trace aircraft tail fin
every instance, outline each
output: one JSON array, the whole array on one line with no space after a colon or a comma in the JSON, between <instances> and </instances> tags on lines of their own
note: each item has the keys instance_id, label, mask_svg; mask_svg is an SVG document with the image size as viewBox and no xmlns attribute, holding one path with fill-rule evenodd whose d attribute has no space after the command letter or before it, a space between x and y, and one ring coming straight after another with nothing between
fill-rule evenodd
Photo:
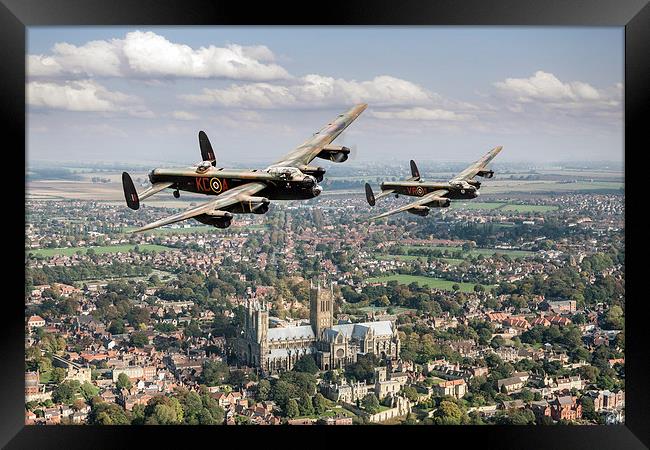
<instances>
[{"instance_id":1,"label":"aircraft tail fin","mask_svg":"<svg viewBox=\"0 0 650 450\"><path fill-rule=\"evenodd\" d=\"M410 165L412 177L413 182L414 181L419 181L420 179L420 173L418 168L414 160L410 160Z\"/></svg>"},{"instance_id":2,"label":"aircraft tail fin","mask_svg":"<svg viewBox=\"0 0 650 450\"><path fill-rule=\"evenodd\" d=\"M216 166L216 156L206 133L202 129L199 133L199 143L203 162L204 161L210 161L212 164L212 166Z\"/></svg>"},{"instance_id":3,"label":"aircraft tail fin","mask_svg":"<svg viewBox=\"0 0 650 450\"><path fill-rule=\"evenodd\" d=\"M375 196L369 183L365 183L365 189L367 202L368 202L370 206L374 206L376 202Z\"/></svg>"},{"instance_id":4,"label":"aircraft tail fin","mask_svg":"<svg viewBox=\"0 0 650 450\"><path fill-rule=\"evenodd\" d=\"M132 180L130 176L127 172L123 172L122 177L123 188L126 202L129 208L135 210L139 209L140 204L138 194Z\"/></svg>"}]
</instances>

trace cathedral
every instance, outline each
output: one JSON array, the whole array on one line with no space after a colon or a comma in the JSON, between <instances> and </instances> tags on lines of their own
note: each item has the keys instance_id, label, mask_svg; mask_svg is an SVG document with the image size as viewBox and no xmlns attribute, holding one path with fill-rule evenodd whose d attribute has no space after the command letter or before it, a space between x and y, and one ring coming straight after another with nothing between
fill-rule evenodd
<instances>
[{"instance_id":1,"label":"cathedral","mask_svg":"<svg viewBox=\"0 0 650 450\"><path fill-rule=\"evenodd\" d=\"M259 367L264 373L271 374L291 370L298 359L304 355L313 355L320 370L343 368L348 364L356 362L358 354L373 354L380 358L392 360L399 358L400 342L396 327L389 321L377 321L373 322L334 324L333 310L334 298L332 285L325 287L319 283L310 285L310 325L281 328L269 328L269 311L267 303L263 301L253 300L247 302L245 322L235 346L237 357L240 363L253 367Z\"/></svg>"}]
</instances>

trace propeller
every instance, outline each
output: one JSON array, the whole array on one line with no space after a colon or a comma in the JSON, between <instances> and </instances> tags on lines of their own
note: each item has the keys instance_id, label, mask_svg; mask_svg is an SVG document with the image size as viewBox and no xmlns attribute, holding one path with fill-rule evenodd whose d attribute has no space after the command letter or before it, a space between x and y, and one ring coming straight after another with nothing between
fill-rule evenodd
<instances>
[{"instance_id":1,"label":"propeller","mask_svg":"<svg viewBox=\"0 0 650 450\"><path fill-rule=\"evenodd\" d=\"M356 160L358 152L357 151L357 145L356 143L350 144L345 143L348 141L347 136L347 132L345 131L339 135L338 139L341 145L348 147L350 149L350 153L348 155L348 161L352 161Z\"/></svg>"}]
</instances>

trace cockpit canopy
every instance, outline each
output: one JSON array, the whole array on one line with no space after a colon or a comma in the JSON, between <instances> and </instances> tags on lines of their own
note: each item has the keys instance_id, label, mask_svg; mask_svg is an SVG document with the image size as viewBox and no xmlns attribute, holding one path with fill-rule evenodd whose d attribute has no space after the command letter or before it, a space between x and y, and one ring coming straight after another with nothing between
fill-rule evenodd
<instances>
[{"instance_id":1,"label":"cockpit canopy","mask_svg":"<svg viewBox=\"0 0 650 450\"><path fill-rule=\"evenodd\" d=\"M212 165L211 161L202 161L202 162L198 164L197 169L196 168L197 173L203 173L205 172L212 167Z\"/></svg>"},{"instance_id":2,"label":"cockpit canopy","mask_svg":"<svg viewBox=\"0 0 650 450\"><path fill-rule=\"evenodd\" d=\"M458 188L467 189L475 189L475 187L471 185L466 181L465 180L461 180L459 181L454 181L450 182L451 185Z\"/></svg>"},{"instance_id":3,"label":"cockpit canopy","mask_svg":"<svg viewBox=\"0 0 650 450\"><path fill-rule=\"evenodd\" d=\"M267 172L272 175L287 179L293 179L304 175L298 168L294 167L272 167L267 170Z\"/></svg>"}]
</instances>

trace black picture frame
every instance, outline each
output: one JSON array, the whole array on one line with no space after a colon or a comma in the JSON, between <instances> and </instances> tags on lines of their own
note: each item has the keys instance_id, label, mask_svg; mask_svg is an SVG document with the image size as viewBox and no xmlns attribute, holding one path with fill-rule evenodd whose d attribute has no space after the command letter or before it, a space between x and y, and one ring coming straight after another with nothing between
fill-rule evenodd
<instances>
[{"instance_id":1,"label":"black picture frame","mask_svg":"<svg viewBox=\"0 0 650 450\"><path fill-rule=\"evenodd\" d=\"M647 0L508 0L380 1L340 0L282 6L277 2L259 3L187 0L182 2L166 0L114 1L80 0L0 0L0 61L1 65L0 106L5 152L5 208L15 217L24 217L24 182L21 178L20 148L25 152L25 77L26 27L52 25L413 25L625 26L625 126L626 158L639 158L627 150L635 142L644 143L646 124L642 121L650 100L647 85L650 78L650 7ZM9 448L122 448L135 446L133 437L150 447L163 446L225 445L224 435L235 445L271 445L275 447L296 444L315 446L348 445L346 440L359 437L368 442L410 446L436 445L456 447L471 440L483 448L565 448L569 449L646 448L650 445L649 391L647 381L649 371L648 330L642 308L641 293L626 304L626 424L621 426L477 427L339 427L334 430L326 427L100 427L92 426L26 427L24 423L24 304L19 299L24 295L19 281L25 274L14 261L24 257L24 240L8 238L4 247L11 255L5 258L10 295L5 296L2 312L2 375L0 386L3 412L0 416L0 444ZM627 163L625 173L626 197L626 246L633 255L643 251L629 246L639 227L631 218L640 215L638 202L629 197L637 191L628 188L629 180L643 179L646 174L632 174L644 167ZM10 233L24 233L24 227L17 218L9 227ZM627 284L628 298L640 282L634 275ZM8 155L15 157L15 163L7 163ZM199 444L198 439L207 439L208 444ZM9 274L16 269L16 278Z\"/></svg>"}]
</instances>

